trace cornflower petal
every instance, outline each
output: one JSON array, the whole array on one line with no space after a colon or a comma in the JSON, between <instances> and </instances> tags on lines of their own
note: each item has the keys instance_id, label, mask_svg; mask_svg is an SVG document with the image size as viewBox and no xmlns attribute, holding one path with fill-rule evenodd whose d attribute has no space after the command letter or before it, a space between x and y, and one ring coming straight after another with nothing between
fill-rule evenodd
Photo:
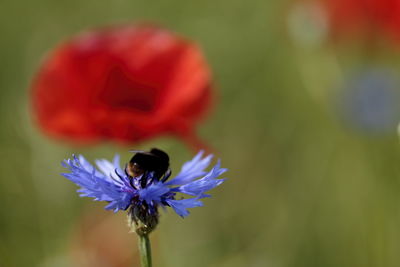
<instances>
[{"instance_id":1,"label":"cornflower petal","mask_svg":"<svg viewBox=\"0 0 400 267\"><path fill-rule=\"evenodd\" d=\"M215 179L218 177L223 173L227 170L226 169L220 168L220 161L218 161L218 162L209 173L208 173L202 178L191 182L173 189L174 192L179 192L194 196L202 197L207 197L210 195L204 195L203 193L212 189L221 184L226 180L224 179Z\"/></svg>"},{"instance_id":2,"label":"cornflower petal","mask_svg":"<svg viewBox=\"0 0 400 267\"><path fill-rule=\"evenodd\" d=\"M105 208L105 209L110 210L114 210L114 213L118 211L119 210L126 210L129 206L131 201L132 195L128 193L122 193L118 201L116 200L111 201Z\"/></svg>"},{"instance_id":3,"label":"cornflower petal","mask_svg":"<svg viewBox=\"0 0 400 267\"><path fill-rule=\"evenodd\" d=\"M117 169L119 174L123 172L120 166L119 161L119 156L117 153L114 158L113 162L107 161L109 160L103 159L95 160L95 162L100 171L105 175L105 180L110 181L108 182L116 183L120 185L124 185L124 181L122 181L121 176L116 173Z\"/></svg>"},{"instance_id":4,"label":"cornflower petal","mask_svg":"<svg viewBox=\"0 0 400 267\"><path fill-rule=\"evenodd\" d=\"M178 185L185 184L203 175L207 172L203 171L210 165L213 155L211 155L211 154L206 157L202 159L203 153L204 155L204 151L200 151L193 159L183 164L181 170L176 177L165 183L165 184L170 185Z\"/></svg>"},{"instance_id":5,"label":"cornflower petal","mask_svg":"<svg viewBox=\"0 0 400 267\"><path fill-rule=\"evenodd\" d=\"M165 201L174 209L174 210L179 216L184 217L188 216L191 213L186 209L191 208L203 206L203 203L196 198L189 198L191 199L173 200L169 199Z\"/></svg>"},{"instance_id":6,"label":"cornflower petal","mask_svg":"<svg viewBox=\"0 0 400 267\"><path fill-rule=\"evenodd\" d=\"M110 174L114 173L115 168L113 164L109 161L105 159L98 159L100 160L95 160L95 162L99 170L105 175L110 175Z\"/></svg>"},{"instance_id":7,"label":"cornflower petal","mask_svg":"<svg viewBox=\"0 0 400 267\"><path fill-rule=\"evenodd\" d=\"M135 190L124 183L117 180L113 179L97 170L94 166L89 163L82 155L73 158L73 160L69 159L63 162L63 166L67 168L71 173L62 173L62 175L82 188L78 190L81 196L94 198L95 201L107 201L111 203L105 209L113 209L117 211L121 209L126 209L129 205L130 200L135 192ZM108 168L111 170L109 164L102 161L102 169Z\"/></svg>"},{"instance_id":8,"label":"cornflower petal","mask_svg":"<svg viewBox=\"0 0 400 267\"><path fill-rule=\"evenodd\" d=\"M151 184L145 188L138 191L140 199L146 201L149 205L153 202L160 203L161 201L161 197L169 192L170 192L170 188L166 185L161 182L158 182Z\"/></svg>"},{"instance_id":9,"label":"cornflower petal","mask_svg":"<svg viewBox=\"0 0 400 267\"><path fill-rule=\"evenodd\" d=\"M90 162L86 160L86 158L82 155L78 155L78 161L80 166L85 170L89 172L90 172L94 171L96 175L100 175L100 174Z\"/></svg>"}]
</instances>

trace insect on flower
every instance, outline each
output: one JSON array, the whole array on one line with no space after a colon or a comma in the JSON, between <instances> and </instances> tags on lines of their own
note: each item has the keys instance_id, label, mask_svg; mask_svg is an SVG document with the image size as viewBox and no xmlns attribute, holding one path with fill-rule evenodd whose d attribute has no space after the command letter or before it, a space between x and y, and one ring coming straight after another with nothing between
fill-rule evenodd
<instances>
[{"instance_id":1,"label":"insect on flower","mask_svg":"<svg viewBox=\"0 0 400 267\"><path fill-rule=\"evenodd\" d=\"M203 151L199 152L194 158L183 165L180 172L172 179L167 181L171 174L169 167L169 156L164 151L154 148L148 152L139 151L134 155L124 169L121 168L119 155L115 156L113 162L103 159L95 161L97 169L81 155L65 161L61 164L71 172L61 174L82 188L78 190L81 197L91 197L98 201L106 201L110 203L104 209L117 211L122 210L128 210L128 217L132 226L139 235L149 234L158 225L158 207L171 207L176 213L182 217L189 215L187 209L202 206L200 199L211 196L204 193L220 185L225 179L218 178L228 169L221 168L219 160L210 171L204 171L211 164L212 154L203 158ZM177 197L178 192L193 197L184 199Z\"/></svg>"},{"instance_id":2,"label":"insect on flower","mask_svg":"<svg viewBox=\"0 0 400 267\"><path fill-rule=\"evenodd\" d=\"M158 180L164 175L163 181L167 180L171 174L169 167L169 157L166 153L159 149L153 148L150 152L140 151L131 151L134 152L138 152L131 159L126 168L127 175L131 177L137 177L142 176L141 183L142 186L145 186L146 182L145 177L147 176L144 172L154 172L154 178ZM168 174L166 173L168 170Z\"/></svg>"}]
</instances>

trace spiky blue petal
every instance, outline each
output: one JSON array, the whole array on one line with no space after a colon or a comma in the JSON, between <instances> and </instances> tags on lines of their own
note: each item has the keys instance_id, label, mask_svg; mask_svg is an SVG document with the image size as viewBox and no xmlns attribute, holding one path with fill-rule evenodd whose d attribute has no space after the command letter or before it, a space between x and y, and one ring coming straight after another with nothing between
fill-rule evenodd
<instances>
[{"instance_id":1,"label":"spiky blue petal","mask_svg":"<svg viewBox=\"0 0 400 267\"><path fill-rule=\"evenodd\" d=\"M203 175L207 172L203 171L210 165L213 155L211 155L211 154L206 157L202 159L202 157L204 153L204 151L200 151L192 160L187 162L183 164L181 170L176 177L165 183L168 185L180 185L185 184Z\"/></svg>"},{"instance_id":2,"label":"spiky blue petal","mask_svg":"<svg viewBox=\"0 0 400 267\"><path fill-rule=\"evenodd\" d=\"M176 188L174 188L174 191L183 193L194 196L203 197L207 196L209 195L204 195L203 193L212 189L221 184L226 179L217 179L220 175L226 171L226 169L220 168L220 162L218 162L209 173L206 174L203 178L196 180L195 180L184 185L182 185Z\"/></svg>"},{"instance_id":3,"label":"spiky blue petal","mask_svg":"<svg viewBox=\"0 0 400 267\"><path fill-rule=\"evenodd\" d=\"M114 211L123 210L129 206L129 200L133 197L135 192L133 188L126 187L121 179L117 176L119 180L110 176L105 175L99 171L82 156L72 158L73 160L69 159L62 164L72 173L63 173L62 175L82 188L77 192L81 193L80 196L91 197L98 201L107 201L111 203L105 208L110 209L114 209Z\"/></svg>"},{"instance_id":4,"label":"spiky blue petal","mask_svg":"<svg viewBox=\"0 0 400 267\"><path fill-rule=\"evenodd\" d=\"M179 216L184 217L188 216L190 214L188 210L186 209L191 208L203 206L203 203L196 198L189 198L191 199L187 199L177 200L167 199L166 201L174 210Z\"/></svg>"},{"instance_id":5,"label":"spiky blue petal","mask_svg":"<svg viewBox=\"0 0 400 267\"><path fill-rule=\"evenodd\" d=\"M149 203L155 202L156 203L160 203L162 200L163 195L169 193L171 189L166 185L161 182L156 182L152 184L151 184L145 188L140 190L139 191L139 197L140 199Z\"/></svg>"}]
</instances>

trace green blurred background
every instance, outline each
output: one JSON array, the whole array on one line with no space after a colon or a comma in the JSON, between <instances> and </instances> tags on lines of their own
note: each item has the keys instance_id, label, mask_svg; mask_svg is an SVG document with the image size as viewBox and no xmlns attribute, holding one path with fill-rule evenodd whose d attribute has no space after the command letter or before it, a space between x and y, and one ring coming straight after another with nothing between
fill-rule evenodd
<instances>
[{"instance_id":1,"label":"green blurred background","mask_svg":"<svg viewBox=\"0 0 400 267\"><path fill-rule=\"evenodd\" d=\"M100 157L111 158L116 152L129 159L128 148L109 144L87 147L75 147L46 138L33 124L29 108L29 84L44 55L60 41L85 29L101 25L140 21L153 21L198 42L201 46L213 70L219 101L212 114L200 128L200 135L214 147L224 166L229 169L227 182L213 191L213 198L205 200L205 207L192 210L192 214L183 220L171 212L163 213L157 231L152 235L154 266L167 267L239 266L304 267L320 266L379 267L400 266L400 145L394 128L382 134L371 134L349 127L340 118L335 107L335 84L339 83L343 72L365 65L378 65L398 69L398 53L381 49L372 57L357 46L339 47L299 43L288 28L289 1L273 1L205 0L201 1L161 0L148 1L120 0L19 1L3 0L0 4L0 31L2 35L0 46L0 107L1 111L0 150L1 155L0 168L0 267L27 266L129 266L138 266L136 241L133 234L120 235L130 240L124 246L109 244L112 249L132 251L132 259L118 265L104 262L93 265L87 257L102 257L91 252L91 246L109 242L110 237L88 242L79 239L91 239L85 235L93 229L93 236L113 236L114 232L127 230L124 213L115 215L102 209L105 204L79 198L75 192L76 186L58 174L63 171L59 163L73 153L82 153L90 160ZM159 138L133 147L147 149L156 145L171 154L173 171L193 155L184 144L173 138ZM116 220L96 233L94 225L111 217Z\"/></svg>"}]
</instances>

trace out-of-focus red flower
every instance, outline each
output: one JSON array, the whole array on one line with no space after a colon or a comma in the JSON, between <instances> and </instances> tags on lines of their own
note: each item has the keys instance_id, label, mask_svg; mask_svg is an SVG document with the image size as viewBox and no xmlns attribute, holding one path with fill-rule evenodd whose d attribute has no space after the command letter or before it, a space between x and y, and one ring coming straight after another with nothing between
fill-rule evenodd
<instances>
[{"instance_id":1,"label":"out-of-focus red flower","mask_svg":"<svg viewBox=\"0 0 400 267\"><path fill-rule=\"evenodd\" d=\"M147 25L114 27L85 32L65 42L53 50L40 69L32 84L32 105L35 118L42 129L49 135L78 143L91 143L103 140L113 140L130 143L165 134L174 134L191 141L195 140L193 130L196 123L208 109L212 98L210 70L199 48L192 42L184 39L164 29Z\"/></svg>"},{"instance_id":2,"label":"out-of-focus red flower","mask_svg":"<svg viewBox=\"0 0 400 267\"><path fill-rule=\"evenodd\" d=\"M334 38L343 37L360 36L360 35L368 38L375 37L388 37L393 40L400 41L400 0L319 0L326 9L331 29Z\"/></svg>"}]
</instances>

